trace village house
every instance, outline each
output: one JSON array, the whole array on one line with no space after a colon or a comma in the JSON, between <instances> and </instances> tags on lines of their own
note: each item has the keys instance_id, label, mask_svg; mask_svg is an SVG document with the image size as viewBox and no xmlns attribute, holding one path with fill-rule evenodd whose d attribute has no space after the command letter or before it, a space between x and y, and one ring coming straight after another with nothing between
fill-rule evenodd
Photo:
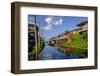
<instances>
[{"instance_id":1,"label":"village house","mask_svg":"<svg viewBox=\"0 0 100 76\"><path fill-rule=\"evenodd\" d=\"M70 31L70 33L75 34L83 32L88 30L88 21L83 21L85 22L82 22L75 26L78 26L80 28L75 29Z\"/></svg>"},{"instance_id":2,"label":"village house","mask_svg":"<svg viewBox=\"0 0 100 76\"><path fill-rule=\"evenodd\" d=\"M86 22L83 22L77 25L77 26L81 27L82 31L87 31L88 29L88 21L84 21Z\"/></svg>"},{"instance_id":3,"label":"village house","mask_svg":"<svg viewBox=\"0 0 100 76\"><path fill-rule=\"evenodd\" d=\"M28 23L28 47L29 51L28 49L29 52L32 51L34 45L35 47L35 32L39 33L38 32L38 27L36 26L35 28L35 24ZM37 37L38 39L38 34Z\"/></svg>"},{"instance_id":4,"label":"village house","mask_svg":"<svg viewBox=\"0 0 100 76\"><path fill-rule=\"evenodd\" d=\"M62 39L67 40L69 43L71 40L71 35L74 34L78 34L78 32L81 36L82 34L82 33L88 30L88 21L83 21L85 22L82 22L75 26L78 26L79 28L72 30L66 33L62 36Z\"/></svg>"},{"instance_id":5,"label":"village house","mask_svg":"<svg viewBox=\"0 0 100 76\"><path fill-rule=\"evenodd\" d=\"M55 43L59 44L61 41L65 41L70 42L72 41L72 36L70 35L75 34L80 33L78 34L82 35L82 33L88 30L88 21L83 21L85 22L82 22L75 26L78 26L79 28L69 31L65 31L65 32L56 37L56 39L52 38L53 39L50 39L51 44L55 44Z\"/></svg>"},{"instance_id":6,"label":"village house","mask_svg":"<svg viewBox=\"0 0 100 76\"><path fill-rule=\"evenodd\" d=\"M83 32L88 31L88 21L84 21L86 22L83 22L77 25L78 26L79 26L81 30L78 32L82 35Z\"/></svg>"}]
</instances>

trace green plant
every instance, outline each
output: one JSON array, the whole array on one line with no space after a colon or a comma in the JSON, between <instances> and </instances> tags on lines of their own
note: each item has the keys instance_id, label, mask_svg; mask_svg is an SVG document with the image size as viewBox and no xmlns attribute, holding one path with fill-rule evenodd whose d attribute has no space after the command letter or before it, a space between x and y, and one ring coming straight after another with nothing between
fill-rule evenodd
<instances>
[{"instance_id":1,"label":"green plant","mask_svg":"<svg viewBox=\"0 0 100 76\"><path fill-rule=\"evenodd\" d=\"M87 32L84 32L82 35L81 37L81 35L77 33L78 34L72 34L72 41L71 42L63 41L61 41L63 42L59 44L62 44L59 46L68 47L83 48L87 48L88 44L87 43Z\"/></svg>"},{"instance_id":2,"label":"green plant","mask_svg":"<svg viewBox=\"0 0 100 76\"><path fill-rule=\"evenodd\" d=\"M88 33L87 32L83 32L82 36L82 40L83 39L87 41L88 39Z\"/></svg>"}]
</instances>

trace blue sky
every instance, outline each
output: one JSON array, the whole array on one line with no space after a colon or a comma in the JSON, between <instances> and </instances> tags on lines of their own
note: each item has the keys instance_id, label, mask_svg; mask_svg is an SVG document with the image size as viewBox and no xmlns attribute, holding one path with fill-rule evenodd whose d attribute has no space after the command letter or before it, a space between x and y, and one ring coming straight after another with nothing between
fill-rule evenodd
<instances>
[{"instance_id":1,"label":"blue sky","mask_svg":"<svg viewBox=\"0 0 100 76\"><path fill-rule=\"evenodd\" d=\"M42 35L45 39L45 41L46 41L51 38L56 36L61 33L62 33L66 30L70 31L74 29L79 28L78 26L75 26L81 22L86 21L88 21L88 18L86 17L77 17L71 16L73 17L69 16L47 16L43 15L45 16L41 15L37 15L36 18L36 23L39 24L40 24L40 33L41 31ZM28 15L28 23L34 23L34 15Z\"/></svg>"}]
</instances>

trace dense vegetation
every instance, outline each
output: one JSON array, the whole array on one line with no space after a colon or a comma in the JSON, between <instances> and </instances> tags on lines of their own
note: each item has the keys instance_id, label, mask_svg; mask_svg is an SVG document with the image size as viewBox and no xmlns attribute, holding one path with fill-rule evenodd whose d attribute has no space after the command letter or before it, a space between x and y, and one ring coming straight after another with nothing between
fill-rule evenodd
<instances>
[{"instance_id":1,"label":"dense vegetation","mask_svg":"<svg viewBox=\"0 0 100 76\"><path fill-rule=\"evenodd\" d=\"M83 32L82 35L78 34L72 34L72 41L71 42L67 42L67 41L62 42L62 46L66 47L70 47L81 48L87 48L88 46L87 41L88 43L88 37L87 32Z\"/></svg>"},{"instance_id":2,"label":"dense vegetation","mask_svg":"<svg viewBox=\"0 0 100 76\"><path fill-rule=\"evenodd\" d=\"M36 60L36 54L39 54L45 45L44 46L44 42L43 41L40 45L38 42L37 47L38 48L36 52L36 45L34 46L33 47L32 51L28 53L28 58L29 56L28 60Z\"/></svg>"},{"instance_id":3,"label":"dense vegetation","mask_svg":"<svg viewBox=\"0 0 100 76\"><path fill-rule=\"evenodd\" d=\"M87 32L83 32L82 35L78 34L80 33L74 34L71 35L72 40L69 42L64 40L63 42L62 40L59 46L61 50L63 48L64 51L62 51L66 54L70 53L71 54L77 55L78 54L82 57L87 57L87 52L88 54L87 50L88 46L88 36Z\"/></svg>"}]
</instances>

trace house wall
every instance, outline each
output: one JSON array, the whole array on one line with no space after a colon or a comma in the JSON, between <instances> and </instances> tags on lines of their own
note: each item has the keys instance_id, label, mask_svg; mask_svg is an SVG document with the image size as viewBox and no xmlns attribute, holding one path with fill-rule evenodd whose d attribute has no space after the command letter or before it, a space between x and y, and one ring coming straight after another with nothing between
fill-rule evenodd
<instances>
[{"instance_id":1,"label":"house wall","mask_svg":"<svg viewBox=\"0 0 100 76\"><path fill-rule=\"evenodd\" d=\"M82 31L88 30L88 23L86 23L86 24L82 26Z\"/></svg>"}]
</instances>

